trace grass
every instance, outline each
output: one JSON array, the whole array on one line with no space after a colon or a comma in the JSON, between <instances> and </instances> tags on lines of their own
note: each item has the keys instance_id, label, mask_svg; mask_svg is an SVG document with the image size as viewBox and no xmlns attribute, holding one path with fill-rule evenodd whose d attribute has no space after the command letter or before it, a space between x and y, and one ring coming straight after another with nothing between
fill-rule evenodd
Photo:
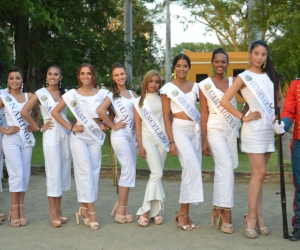
<instances>
[{"instance_id":1,"label":"grass","mask_svg":"<svg viewBox=\"0 0 300 250\"><path fill-rule=\"evenodd\" d=\"M32 165L44 166L44 160L42 142L42 133L36 132L34 135L36 140L36 144L33 150L32 161ZM243 153L239 151L239 167L234 171L243 172L250 172L250 164L248 159L247 154ZM178 157L175 157L168 154L166 158L165 165L164 169L173 169L171 170L181 169ZM202 157L202 170L206 170L208 171L214 169L214 162L213 157L203 156ZM267 170L269 172L273 172L278 171L277 160L277 152L272 154L268 163ZM102 155L109 155L110 149L108 140L108 136L107 134L105 142L102 148ZM146 161L142 158L138 156L137 159L137 168L148 168ZM110 158L108 157L102 157L102 164L110 164ZM67 115L68 119L72 120L73 116L69 110ZM291 167L287 167L284 171L291 171ZM286 166L290 165L290 161L285 161ZM197 104L198 110L199 108L199 104Z\"/></svg>"}]
</instances>

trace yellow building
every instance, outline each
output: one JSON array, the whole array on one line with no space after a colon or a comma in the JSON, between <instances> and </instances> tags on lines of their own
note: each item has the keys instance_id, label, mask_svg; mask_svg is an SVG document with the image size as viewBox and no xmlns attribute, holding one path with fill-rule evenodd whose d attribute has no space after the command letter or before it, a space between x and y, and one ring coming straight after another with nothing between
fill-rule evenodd
<instances>
[{"instance_id":1,"label":"yellow building","mask_svg":"<svg viewBox=\"0 0 300 250\"><path fill-rule=\"evenodd\" d=\"M212 52L192 52L188 50L185 50L185 54L190 58L191 62L190 77L190 81L199 82L203 80L208 77L212 77L212 68L211 64ZM240 73L249 68L248 52L227 52L229 57L228 76L236 76ZM242 99L237 94L238 102L242 102Z\"/></svg>"}]
</instances>

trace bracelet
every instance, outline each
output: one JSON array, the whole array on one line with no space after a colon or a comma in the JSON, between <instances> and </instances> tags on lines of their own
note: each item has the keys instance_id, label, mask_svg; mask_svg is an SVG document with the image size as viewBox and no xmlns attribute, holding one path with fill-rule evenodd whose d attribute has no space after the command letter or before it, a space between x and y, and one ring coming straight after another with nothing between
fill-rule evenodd
<instances>
[{"instance_id":1,"label":"bracelet","mask_svg":"<svg viewBox=\"0 0 300 250\"><path fill-rule=\"evenodd\" d=\"M242 116L240 119L241 122L243 122L243 119L245 115L243 113Z\"/></svg>"},{"instance_id":2,"label":"bracelet","mask_svg":"<svg viewBox=\"0 0 300 250\"><path fill-rule=\"evenodd\" d=\"M168 143L170 144L168 145L174 144L172 143L176 143L173 141Z\"/></svg>"},{"instance_id":3,"label":"bracelet","mask_svg":"<svg viewBox=\"0 0 300 250\"><path fill-rule=\"evenodd\" d=\"M38 128L39 126L39 132L43 132L42 128L43 127L39 125Z\"/></svg>"},{"instance_id":4,"label":"bracelet","mask_svg":"<svg viewBox=\"0 0 300 250\"><path fill-rule=\"evenodd\" d=\"M71 130L73 129L74 125L72 125L70 131L73 132L74 135L76 135L74 131Z\"/></svg>"}]
</instances>

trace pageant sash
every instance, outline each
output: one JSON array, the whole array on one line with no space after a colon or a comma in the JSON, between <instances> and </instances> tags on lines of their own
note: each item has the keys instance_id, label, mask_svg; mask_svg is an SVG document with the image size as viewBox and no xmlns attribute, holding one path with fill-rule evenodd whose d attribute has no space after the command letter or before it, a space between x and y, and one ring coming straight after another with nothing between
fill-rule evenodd
<instances>
[{"instance_id":1,"label":"pageant sash","mask_svg":"<svg viewBox=\"0 0 300 250\"><path fill-rule=\"evenodd\" d=\"M239 119L231 114L224 108L220 105L220 101L222 97L220 93L211 79L212 78L207 78L199 83L198 85L205 96L207 100L212 106L217 115L222 118L222 119L226 125L236 136L237 137L239 137L239 129L241 125L241 123Z\"/></svg>"},{"instance_id":2,"label":"pageant sash","mask_svg":"<svg viewBox=\"0 0 300 250\"><path fill-rule=\"evenodd\" d=\"M28 125L23 118L20 112L23 107L24 106L17 102L17 101L13 96L8 93L1 92L1 96L2 100L7 110L10 115L15 126L19 126L20 128L19 134L21 138L22 142L24 148L30 146L34 146L35 142L35 139L32 133L27 131L27 127Z\"/></svg>"},{"instance_id":3,"label":"pageant sash","mask_svg":"<svg viewBox=\"0 0 300 250\"><path fill-rule=\"evenodd\" d=\"M72 89L65 93L62 97L69 108L79 123L83 125L90 136L97 141L102 145L103 145L105 138L106 134L102 131L98 125L94 120L94 119L85 114L83 109L82 108L79 100L76 95L78 95L75 89Z\"/></svg>"},{"instance_id":4,"label":"pageant sash","mask_svg":"<svg viewBox=\"0 0 300 250\"><path fill-rule=\"evenodd\" d=\"M50 116L51 118L52 116L51 114L53 110L56 107L55 102L52 96L47 90L46 88L42 88L35 92L36 93L41 104L43 106ZM66 138L70 138L72 132L61 125L53 118L51 120L55 123L58 128L68 137ZM65 121L69 122L64 113L61 113L61 115Z\"/></svg>"},{"instance_id":5,"label":"pageant sash","mask_svg":"<svg viewBox=\"0 0 300 250\"><path fill-rule=\"evenodd\" d=\"M166 133L164 128L150 108L145 99L143 102L143 106L139 108L139 103L140 97L135 100L135 104L134 105L136 110L140 116L142 120L146 125L152 135L161 146L168 152L169 150L169 141Z\"/></svg>"},{"instance_id":6,"label":"pageant sash","mask_svg":"<svg viewBox=\"0 0 300 250\"><path fill-rule=\"evenodd\" d=\"M168 83L166 83L163 88L168 97L174 101L193 121L199 126L198 129L200 129L200 113L194 104L190 102L190 100L186 98L186 96L177 86L170 82Z\"/></svg>"},{"instance_id":7,"label":"pageant sash","mask_svg":"<svg viewBox=\"0 0 300 250\"><path fill-rule=\"evenodd\" d=\"M251 72L247 70L240 74L239 75L242 79L245 84L249 89L250 90L266 113L270 123L272 127L276 117L275 114L273 95L270 96L270 95L264 85L260 83L259 82L254 75L255 74L251 74Z\"/></svg>"},{"instance_id":8,"label":"pageant sash","mask_svg":"<svg viewBox=\"0 0 300 250\"><path fill-rule=\"evenodd\" d=\"M122 98L125 98L123 97L119 97L116 99L115 100L111 92L107 95L110 98L113 108L115 115L120 119L125 121L127 125L125 127L126 130L134 143L138 143L136 142L136 138L134 122L131 118L123 103L122 102Z\"/></svg>"}]
</instances>

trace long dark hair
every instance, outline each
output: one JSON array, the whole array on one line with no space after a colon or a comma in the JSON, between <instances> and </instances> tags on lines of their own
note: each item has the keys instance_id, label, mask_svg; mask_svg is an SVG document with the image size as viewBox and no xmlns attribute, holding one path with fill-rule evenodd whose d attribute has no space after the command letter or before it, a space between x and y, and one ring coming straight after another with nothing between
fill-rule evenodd
<instances>
[{"instance_id":1,"label":"long dark hair","mask_svg":"<svg viewBox=\"0 0 300 250\"><path fill-rule=\"evenodd\" d=\"M9 74L13 72L17 72L21 75L23 82L21 86L21 92L23 91L24 87L24 76L23 71L19 68L15 66L13 66L9 68L7 74L9 77ZM10 89L10 88L8 85L8 89Z\"/></svg>"},{"instance_id":2,"label":"long dark hair","mask_svg":"<svg viewBox=\"0 0 300 250\"><path fill-rule=\"evenodd\" d=\"M51 65L47 68L47 74L50 68L54 68L58 69L59 72L61 76L63 76L63 72L62 70L58 65L55 64ZM59 85L59 89L61 96L66 93L65 91L65 87L64 89L61 83L61 81L60 79Z\"/></svg>"},{"instance_id":3,"label":"long dark hair","mask_svg":"<svg viewBox=\"0 0 300 250\"><path fill-rule=\"evenodd\" d=\"M264 47L267 51L267 57L265 69L263 65L261 67L262 72L265 72L269 77L273 83L274 84L274 88L277 92L279 88L280 78L280 77L279 73L275 70L273 62L270 57L269 47L268 46L266 42L261 40L256 40L258 41L253 42L250 48L250 52L252 52L253 49L260 45Z\"/></svg>"},{"instance_id":4,"label":"long dark hair","mask_svg":"<svg viewBox=\"0 0 300 250\"><path fill-rule=\"evenodd\" d=\"M120 92L115 82L112 78L112 76L111 76L110 86L110 91L113 93L113 97L116 98L121 97ZM113 74L112 73L114 69L119 68L123 68L126 74L126 70L125 68L121 63L117 62L115 63L111 66L111 75Z\"/></svg>"}]
</instances>

